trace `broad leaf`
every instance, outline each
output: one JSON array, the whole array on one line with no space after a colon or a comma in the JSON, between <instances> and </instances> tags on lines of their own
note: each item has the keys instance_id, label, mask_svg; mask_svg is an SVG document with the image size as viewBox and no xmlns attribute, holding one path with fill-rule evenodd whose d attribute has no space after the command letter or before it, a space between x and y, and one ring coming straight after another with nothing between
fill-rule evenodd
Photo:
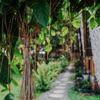
<instances>
[{"instance_id":1,"label":"broad leaf","mask_svg":"<svg viewBox=\"0 0 100 100\"><path fill-rule=\"evenodd\" d=\"M45 47L45 51L49 53L52 49L52 45L51 44L47 44Z\"/></svg>"},{"instance_id":2,"label":"broad leaf","mask_svg":"<svg viewBox=\"0 0 100 100\"><path fill-rule=\"evenodd\" d=\"M87 21L90 17L91 16L89 11L87 10L83 10L83 12L86 16Z\"/></svg>"},{"instance_id":3,"label":"broad leaf","mask_svg":"<svg viewBox=\"0 0 100 100\"><path fill-rule=\"evenodd\" d=\"M38 39L41 44L45 39L45 36L43 32L42 31L40 35L39 33L39 39Z\"/></svg>"},{"instance_id":4,"label":"broad leaf","mask_svg":"<svg viewBox=\"0 0 100 100\"><path fill-rule=\"evenodd\" d=\"M48 36L46 39L47 44L48 43L50 43L50 38Z\"/></svg>"},{"instance_id":5,"label":"broad leaf","mask_svg":"<svg viewBox=\"0 0 100 100\"><path fill-rule=\"evenodd\" d=\"M51 30L51 35L54 36L56 35L56 32L53 30Z\"/></svg>"},{"instance_id":6,"label":"broad leaf","mask_svg":"<svg viewBox=\"0 0 100 100\"><path fill-rule=\"evenodd\" d=\"M62 33L61 34L62 36L66 36L66 35L68 32L68 28L67 27L63 27L61 31Z\"/></svg>"},{"instance_id":7,"label":"broad leaf","mask_svg":"<svg viewBox=\"0 0 100 100\"><path fill-rule=\"evenodd\" d=\"M33 14L36 19L38 23L44 26L47 26L48 25L49 17L49 8L48 3L44 0L35 0L32 7L33 11Z\"/></svg>"},{"instance_id":8,"label":"broad leaf","mask_svg":"<svg viewBox=\"0 0 100 100\"><path fill-rule=\"evenodd\" d=\"M14 94L10 93L9 93L5 96L4 100L14 100Z\"/></svg>"},{"instance_id":9,"label":"broad leaf","mask_svg":"<svg viewBox=\"0 0 100 100\"><path fill-rule=\"evenodd\" d=\"M76 18L72 21L72 24L77 30L80 26L80 18Z\"/></svg>"},{"instance_id":10,"label":"broad leaf","mask_svg":"<svg viewBox=\"0 0 100 100\"><path fill-rule=\"evenodd\" d=\"M96 10L95 15L95 17L98 18L100 18L100 7Z\"/></svg>"},{"instance_id":11,"label":"broad leaf","mask_svg":"<svg viewBox=\"0 0 100 100\"><path fill-rule=\"evenodd\" d=\"M8 57L3 54L0 56L0 83L3 85L9 84L11 80L9 74L10 76L10 74L9 70L10 72L8 62Z\"/></svg>"},{"instance_id":12,"label":"broad leaf","mask_svg":"<svg viewBox=\"0 0 100 100\"><path fill-rule=\"evenodd\" d=\"M96 18L96 21L99 26L100 24L100 18Z\"/></svg>"},{"instance_id":13,"label":"broad leaf","mask_svg":"<svg viewBox=\"0 0 100 100\"><path fill-rule=\"evenodd\" d=\"M16 86L18 86L18 82L16 80L12 79L12 83Z\"/></svg>"},{"instance_id":14,"label":"broad leaf","mask_svg":"<svg viewBox=\"0 0 100 100\"><path fill-rule=\"evenodd\" d=\"M95 19L95 18L92 17L89 22L89 25L91 29L95 28L98 24L97 23Z\"/></svg>"},{"instance_id":15,"label":"broad leaf","mask_svg":"<svg viewBox=\"0 0 100 100\"><path fill-rule=\"evenodd\" d=\"M61 38L60 41L60 45L64 44L65 42L65 38Z\"/></svg>"}]
</instances>

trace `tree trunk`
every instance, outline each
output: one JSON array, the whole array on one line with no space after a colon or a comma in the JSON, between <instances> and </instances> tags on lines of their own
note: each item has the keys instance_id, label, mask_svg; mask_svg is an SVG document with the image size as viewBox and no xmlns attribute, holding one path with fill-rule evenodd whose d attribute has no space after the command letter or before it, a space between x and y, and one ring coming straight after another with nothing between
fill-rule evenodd
<instances>
[{"instance_id":1,"label":"tree trunk","mask_svg":"<svg viewBox=\"0 0 100 100\"><path fill-rule=\"evenodd\" d=\"M20 100L33 100L32 97L32 84L31 71L31 67L29 57L29 49L28 51L29 43L29 38L25 38L23 42L24 42L24 46L22 50L23 50L24 63L23 74L23 78L21 90Z\"/></svg>"},{"instance_id":2,"label":"tree trunk","mask_svg":"<svg viewBox=\"0 0 100 100\"><path fill-rule=\"evenodd\" d=\"M45 62L48 63L48 54L49 53L45 52Z\"/></svg>"},{"instance_id":3,"label":"tree trunk","mask_svg":"<svg viewBox=\"0 0 100 100\"><path fill-rule=\"evenodd\" d=\"M37 66L38 58L39 51L39 47L40 46L36 45L35 58L35 70L37 70Z\"/></svg>"}]
</instances>

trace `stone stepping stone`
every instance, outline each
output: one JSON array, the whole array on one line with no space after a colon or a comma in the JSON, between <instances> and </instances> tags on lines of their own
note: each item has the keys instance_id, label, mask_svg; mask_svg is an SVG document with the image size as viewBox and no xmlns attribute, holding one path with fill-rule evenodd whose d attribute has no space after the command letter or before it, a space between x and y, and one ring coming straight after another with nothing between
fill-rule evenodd
<instances>
[{"instance_id":1,"label":"stone stepping stone","mask_svg":"<svg viewBox=\"0 0 100 100\"><path fill-rule=\"evenodd\" d=\"M56 85L55 89L66 89L66 86L59 86L61 85L57 86Z\"/></svg>"},{"instance_id":2,"label":"stone stepping stone","mask_svg":"<svg viewBox=\"0 0 100 100\"><path fill-rule=\"evenodd\" d=\"M68 82L59 84L59 86L66 86L67 84L66 83Z\"/></svg>"},{"instance_id":3,"label":"stone stepping stone","mask_svg":"<svg viewBox=\"0 0 100 100\"><path fill-rule=\"evenodd\" d=\"M73 84L73 82L71 81L66 82L69 84Z\"/></svg>"},{"instance_id":4,"label":"stone stepping stone","mask_svg":"<svg viewBox=\"0 0 100 100\"><path fill-rule=\"evenodd\" d=\"M67 78L63 78L62 77L61 81L65 82L69 80Z\"/></svg>"},{"instance_id":5,"label":"stone stepping stone","mask_svg":"<svg viewBox=\"0 0 100 100\"><path fill-rule=\"evenodd\" d=\"M58 99L63 98L64 95L60 93L53 93L49 95L50 98L53 98ZM51 99L51 100L52 100L53 99Z\"/></svg>"},{"instance_id":6,"label":"stone stepping stone","mask_svg":"<svg viewBox=\"0 0 100 100\"><path fill-rule=\"evenodd\" d=\"M64 94L65 92L65 90L54 90L53 93L59 94L57 93Z\"/></svg>"},{"instance_id":7,"label":"stone stepping stone","mask_svg":"<svg viewBox=\"0 0 100 100\"><path fill-rule=\"evenodd\" d=\"M67 78L71 75L69 74L64 74L63 77L65 78Z\"/></svg>"},{"instance_id":8,"label":"stone stepping stone","mask_svg":"<svg viewBox=\"0 0 100 100\"><path fill-rule=\"evenodd\" d=\"M55 84L60 84L62 82L60 81L56 81Z\"/></svg>"}]
</instances>

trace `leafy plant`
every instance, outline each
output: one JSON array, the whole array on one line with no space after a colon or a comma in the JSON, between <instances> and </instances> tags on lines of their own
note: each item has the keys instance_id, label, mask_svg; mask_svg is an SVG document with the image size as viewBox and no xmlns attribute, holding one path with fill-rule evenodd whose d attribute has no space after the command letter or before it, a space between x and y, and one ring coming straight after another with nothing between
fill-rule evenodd
<instances>
[{"instance_id":1,"label":"leafy plant","mask_svg":"<svg viewBox=\"0 0 100 100\"><path fill-rule=\"evenodd\" d=\"M49 73L48 73L51 77L51 79L53 82L61 71L62 70L60 62L49 62L48 66L49 68Z\"/></svg>"},{"instance_id":2,"label":"leafy plant","mask_svg":"<svg viewBox=\"0 0 100 100\"><path fill-rule=\"evenodd\" d=\"M76 71L75 80L75 89L80 92L92 92L92 88L91 81L89 77L89 74L85 73L84 66L83 67L80 61L77 61L75 64L75 73Z\"/></svg>"},{"instance_id":3,"label":"leafy plant","mask_svg":"<svg viewBox=\"0 0 100 100\"><path fill-rule=\"evenodd\" d=\"M0 57L0 83L5 86L5 85L9 84L11 80L9 76L10 70L9 70L8 57L4 54L3 53Z\"/></svg>"},{"instance_id":4,"label":"leafy plant","mask_svg":"<svg viewBox=\"0 0 100 100\"><path fill-rule=\"evenodd\" d=\"M47 64L43 62L42 64L38 64L38 68L37 71L33 71L33 75L35 80L36 91L45 91L49 89L50 89L51 86L53 81L55 80L58 75L61 71L62 67L61 69L61 66L59 62L50 62Z\"/></svg>"},{"instance_id":5,"label":"leafy plant","mask_svg":"<svg viewBox=\"0 0 100 100\"><path fill-rule=\"evenodd\" d=\"M38 91L44 91L48 90L51 86L52 81L50 76L48 74L48 70L49 70L47 65L43 62L42 64L38 64L38 68L36 72L34 70L35 83L37 92Z\"/></svg>"},{"instance_id":6,"label":"leafy plant","mask_svg":"<svg viewBox=\"0 0 100 100\"><path fill-rule=\"evenodd\" d=\"M4 99L5 100L14 100L14 95L11 93L10 93L6 95Z\"/></svg>"},{"instance_id":7,"label":"leafy plant","mask_svg":"<svg viewBox=\"0 0 100 100\"><path fill-rule=\"evenodd\" d=\"M61 61L61 66L63 72L67 67L69 63L68 59L64 56L61 56L59 60Z\"/></svg>"}]
</instances>

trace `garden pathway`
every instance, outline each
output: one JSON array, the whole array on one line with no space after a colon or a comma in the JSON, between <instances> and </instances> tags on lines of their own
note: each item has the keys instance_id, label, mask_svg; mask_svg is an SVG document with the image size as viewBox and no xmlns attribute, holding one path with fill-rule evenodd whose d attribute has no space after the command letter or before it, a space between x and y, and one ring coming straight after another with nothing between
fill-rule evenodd
<instances>
[{"instance_id":1,"label":"garden pathway","mask_svg":"<svg viewBox=\"0 0 100 100\"><path fill-rule=\"evenodd\" d=\"M52 89L47 92L43 93L38 99L39 100L69 100L68 93L69 89L73 86L73 82L71 78L71 77L73 73L71 72L73 68L73 64L70 64L65 72L61 73L58 78L53 84Z\"/></svg>"}]
</instances>

